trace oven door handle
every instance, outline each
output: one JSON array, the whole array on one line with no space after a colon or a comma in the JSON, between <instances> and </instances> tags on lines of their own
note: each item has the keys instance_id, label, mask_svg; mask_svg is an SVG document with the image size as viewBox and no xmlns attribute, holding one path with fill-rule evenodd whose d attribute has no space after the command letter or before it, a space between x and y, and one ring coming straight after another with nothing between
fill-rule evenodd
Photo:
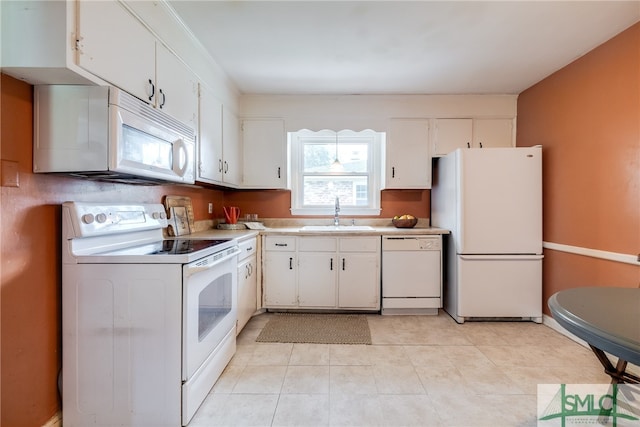
<instances>
[{"instance_id":1,"label":"oven door handle","mask_svg":"<svg viewBox=\"0 0 640 427\"><path fill-rule=\"evenodd\" d=\"M242 252L240 250L237 246L232 249L234 250L228 252L223 256L219 258L216 258L216 254L211 255L206 257L205 258L186 265L184 269L184 275L188 277L193 275L210 269L215 267L220 264L230 260Z\"/></svg>"}]
</instances>

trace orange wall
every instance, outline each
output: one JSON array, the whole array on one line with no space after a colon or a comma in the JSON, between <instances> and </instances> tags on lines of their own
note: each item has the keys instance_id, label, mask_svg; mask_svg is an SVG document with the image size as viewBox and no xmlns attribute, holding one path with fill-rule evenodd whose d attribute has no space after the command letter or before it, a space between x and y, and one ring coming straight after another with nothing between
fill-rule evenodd
<instances>
[{"instance_id":1,"label":"orange wall","mask_svg":"<svg viewBox=\"0 0 640 427\"><path fill-rule=\"evenodd\" d=\"M637 24L520 94L518 101L517 144L523 146L543 144L544 214L544 241L626 254L640 254L640 24ZM615 286L640 287L640 267L545 249L543 301L559 290L580 286Z\"/></svg>"},{"instance_id":2,"label":"orange wall","mask_svg":"<svg viewBox=\"0 0 640 427\"><path fill-rule=\"evenodd\" d=\"M241 216L245 213L256 213L262 218L300 218L300 216L294 216L290 213L291 201L290 191L275 190L271 191L245 191L225 192L225 204L237 206L241 209ZM420 218L430 218L430 190L384 190L381 196L381 216L376 218L391 218L396 215L408 213ZM328 213L326 218L333 217L333 213Z\"/></svg>"}]
</instances>

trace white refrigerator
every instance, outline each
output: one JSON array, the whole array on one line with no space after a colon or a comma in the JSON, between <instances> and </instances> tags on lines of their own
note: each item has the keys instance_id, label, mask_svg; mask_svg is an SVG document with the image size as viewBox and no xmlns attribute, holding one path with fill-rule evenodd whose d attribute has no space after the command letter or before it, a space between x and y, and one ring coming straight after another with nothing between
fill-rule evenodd
<instances>
[{"instance_id":1,"label":"white refrigerator","mask_svg":"<svg viewBox=\"0 0 640 427\"><path fill-rule=\"evenodd\" d=\"M433 226L451 230L445 241L444 295L443 308L459 323L473 319L510 320L532 320L540 324L542 317L542 148L538 146L527 148L481 148L459 149L435 161L431 195L431 218Z\"/></svg>"}]
</instances>

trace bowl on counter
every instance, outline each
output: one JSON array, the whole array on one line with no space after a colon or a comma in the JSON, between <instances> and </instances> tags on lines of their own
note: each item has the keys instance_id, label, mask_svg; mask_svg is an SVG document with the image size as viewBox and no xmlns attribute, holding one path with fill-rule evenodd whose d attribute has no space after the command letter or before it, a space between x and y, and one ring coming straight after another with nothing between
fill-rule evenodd
<instances>
[{"instance_id":1,"label":"bowl on counter","mask_svg":"<svg viewBox=\"0 0 640 427\"><path fill-rule=\"evenodd\" d=\"M403 219L399 219L393 218L392 221L393 225L397 228L412 228L417 224L418 220L417 218Z\"/></svg>"}]
</instances>

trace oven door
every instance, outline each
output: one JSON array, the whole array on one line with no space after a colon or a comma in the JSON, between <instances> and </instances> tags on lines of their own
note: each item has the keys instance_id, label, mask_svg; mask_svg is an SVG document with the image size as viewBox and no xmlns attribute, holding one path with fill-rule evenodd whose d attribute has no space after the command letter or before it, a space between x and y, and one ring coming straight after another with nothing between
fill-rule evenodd
<instances>
[{"instance_id":1,"label":"oven door","mask_svg":"<svg viewBox=\"0 0 640 427\"><path fill-rule=\"evenodd\" d=\"M183 296L184 300L183 311L183 381L188 381L203 363L214 351L228 333L236 328L237 306L237 255L239 251L236 246L223 252L212 255L184 266Z\"/></svg>"}]
</instances>

